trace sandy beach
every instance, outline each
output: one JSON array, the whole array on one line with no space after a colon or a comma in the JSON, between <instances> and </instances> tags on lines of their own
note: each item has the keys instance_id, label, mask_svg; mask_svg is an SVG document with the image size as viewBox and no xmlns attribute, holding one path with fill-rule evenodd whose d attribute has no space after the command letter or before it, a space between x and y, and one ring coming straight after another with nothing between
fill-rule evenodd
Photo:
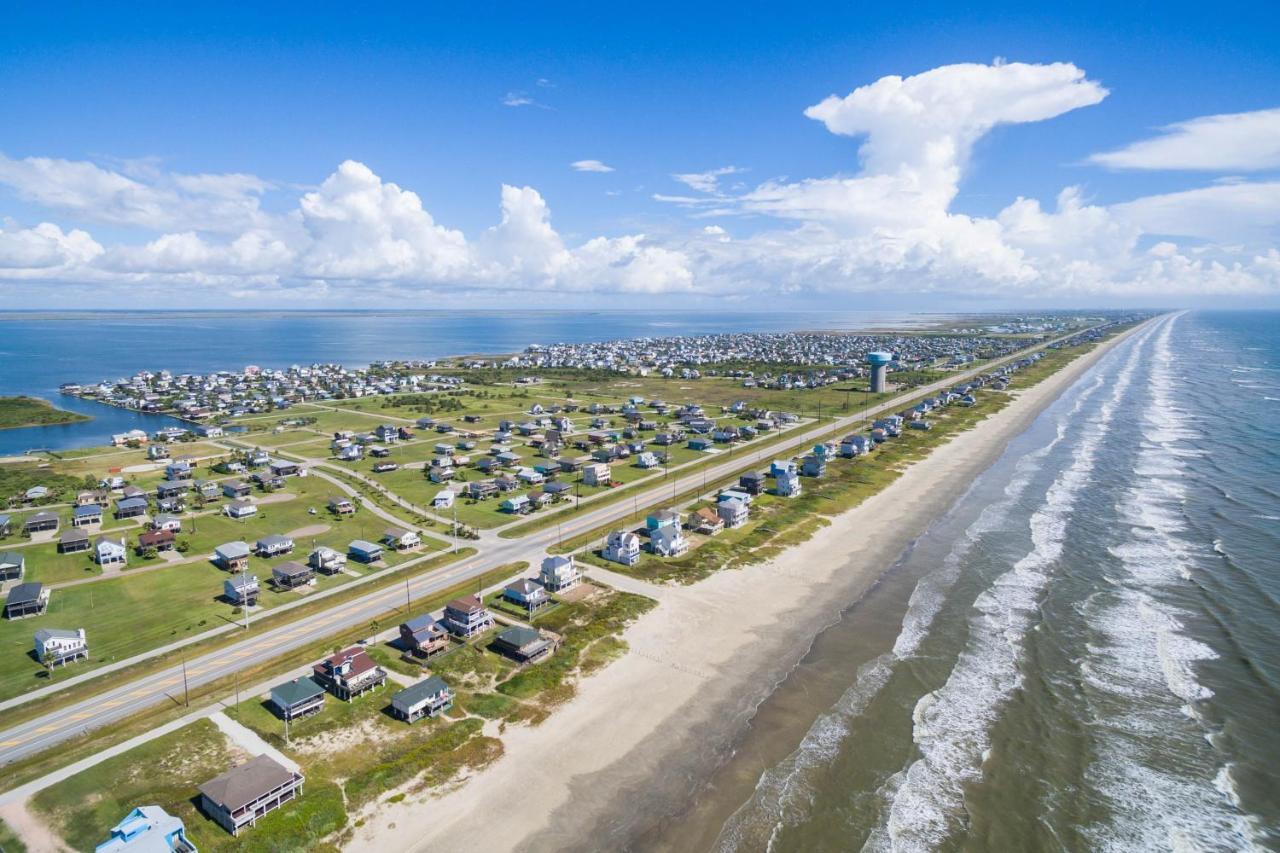
<instances>
[{"instance_id":1,"label":"sandy beach","mask_svg":"<svg viewBox=\"0 0 1280 853\"><path fill-rule=\"evenodd\" d=\"M379 806L357 831L349 849L424 850L467 838L483 839L483 850L617 849L663 814L677 813L704 776L706 759L727 747L766 696L804 654L815 636L864 593L921 533L950 506L1032 420L1114 344L1113 340L1028 390L1000 412L938 448L883 491L838 518L814 537L770 562L722 572L690 587L654 587L592 569L597 579L658 598L661 604L626 631L629 654L579 685L577 696L537 728L510 728L502 736L506 751L499 761L442 794Z\"/></svg>"}]
</instances>

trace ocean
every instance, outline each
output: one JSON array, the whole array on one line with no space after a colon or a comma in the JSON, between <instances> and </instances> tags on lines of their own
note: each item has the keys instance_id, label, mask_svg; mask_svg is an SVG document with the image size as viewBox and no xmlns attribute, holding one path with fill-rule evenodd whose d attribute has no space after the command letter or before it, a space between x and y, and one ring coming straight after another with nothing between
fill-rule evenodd
<instances>
[{"instance_id":1,"label":"ocean","mask_svg":"<svg viewBox=\"0 0 1280 853\"><path fill-rule=\"evenodd\" d=\"M493 354L523 350L527 345L711 333L828 329L845 331L921 327L953 316L864 311L805 312L609 311L591 310L407 311L224 311L16 312L0 313L0 395L25 394L47 398L62 407L93 416L91 421L68 425L0 431L0 456L21 454L31 449L61 449L108 444L112 435L138 427L150 432L175 422L170 418L127 411L58 394L62 383L113 380L141 370L169 370L175 373L241 369L249 364L277 368L320 362L359 367L383 359L428 359L467 354Z\"/></svg>"},{"instance_id":2,"label":"ocean","mask_svg":"<svg viewBox=\"0 0 1280 853\"><path fill-rule=\"evenodd\" d=\"M1172 315L1115 347L1053 404L891 568L875 587L818 636L806 657L775 689L687 809L637 841L636 849L748 851L1264 850L1280 846L1280 464L1280 313L1193 313Z\"/></svg>"}]
</instances>

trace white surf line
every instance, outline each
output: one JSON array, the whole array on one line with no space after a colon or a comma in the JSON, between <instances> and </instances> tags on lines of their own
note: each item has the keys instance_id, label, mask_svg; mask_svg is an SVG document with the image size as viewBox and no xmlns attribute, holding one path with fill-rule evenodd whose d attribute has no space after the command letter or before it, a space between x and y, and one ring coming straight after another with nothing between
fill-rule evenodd
<instances>
[{"instance_id":1,"label":"white surf line","mask_svg":"<svg viewBox=\"0 0 1280 853\"><path fill-rule=\"evenodd\" d=\"M1094 467L1097 447L1109 432L1116 408L1127 392L1143 346L1152 338L1152 329L1130 343L1128 358L1120 369L1110 396L1103 402L1090 431L1080 430L1081 439L1071 464L1051 483L1044 502L1029 518L1033 549L975 599L969 638L944 686L918 700L914 715L914 739L923 755L892 780L895 786L882 827L869 838L865 849L932 850L951 834L963 809L963 785L981 778L983 760L990 743L990 729L1008 698L1020 687L1023 640L1032 623L1054 563L1058 559L1078 493L1088 483Z\"/></svg>"},{"instance_id":2,"label":"white surf line","mask_svg":"<svg viewBox=\"0 0 1280 853\"><path fill-rule=\"evenodd\" d=\"M1069 423L1104 380L1097 375L1091 385L1078 395L1071 409L1059 416L1055 435L1047 444L1024 455L1018 462L1001 500L984 508L945 558L940 569L921 578L909 600L900 631L892 650L861 665L854 681L829 712L817 718L795 750L782 761L762 774L751 797L726 822L715 845L720 851L758 848L767 834L767 848L771 849L781 829L803 822L813 791L807 774L832 762L838 755L853 720L857 718L888 681L897 662L914 655L959 573L961 560L982 535L998 528L1007 510L1020 498L1046 455L1065 438Z\"/></svg>"},{"instance_id":3,"label":"white surf line","mask_svg":"<svg viewBox=\"0 0 1280 853\"><path fill-rule=\"evenodd\" d=\"M1177 318L1165 324L1156 339L1149 380L1151 400L1142 413L1142 438L1132 483L1116 504L1117 513L1129 526L1129 539L1109 551L1125 569L1116 588L1098 597L1100 611L1089 619L1089 626L1107 639L1080 667L1089 686L1116 700L1116 711L1099 705L1098 756L1087 771L1095 787L1108 799L1112 814L1107 824L1090 827L1087 834L1098 849L1125 851L1159 838L1171 849L1262 849L1259 827L1240 811L1230 765L1209 767L1199 779L1189 757L1205 752L1205 729L1186 727L1186 717L1202 722L1198 704L1214 693L1197 679L1194 663L1218 657L1215 651L1183 630L1184 611L1161 600L1160 591L1183 586L1196 568L1195 545L1184 537L1189 530L1182 513L1186 449L1181 444L1203 438L1174 400L1173 352L1169 342ZM1189 756L1176 773L1160 769L1159 760L1172 744Z\"/></svg>"}]
</instances>

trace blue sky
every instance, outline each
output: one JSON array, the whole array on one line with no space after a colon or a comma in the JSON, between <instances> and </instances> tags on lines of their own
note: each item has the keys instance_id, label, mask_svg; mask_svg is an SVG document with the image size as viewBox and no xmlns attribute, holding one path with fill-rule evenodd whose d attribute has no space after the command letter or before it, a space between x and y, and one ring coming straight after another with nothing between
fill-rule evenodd
<instances>
[{"instance_id":1,"label":"blue sky","mask_svg":"<svg viewBox=\"0 0 1280 853\"><path fill-rule=\"evenodd\" d=\"M179 289L192 304L292 305L343 302L355 291L372 304L398 304L406 298L440 304L502 304L517 293L552 306L566 293L583 302L641 303L660 293L693 305L778 299L801 307L834 298L912 303L922 292L950 303L1078 304L1227 299L1245 304L1274 302L1280 286L1276 245L1280 164L1258 138L1280 131L1266 111L1280 107L1280 18L1258 3L1057 8L839 5L645 4L643 14L601 9L599 4L368 11L308 4L265 14L252 10L106 4L9 10L0 46L0 292L24 293L52 306L72 292L91 300ZM921 75L930 97L964 101L971 92L947 70L963 63L1028 67L1013 84L1035 93L1074 90L1080 101L1030 121L991 113L950 176L925 175L932 212L911 221L813 205L813 182L864 178L866 133L840 135L805 109L889 77ZM1247 154L1205 167L1183 148L1161 167L1089 163L1089 157L1160 136L1161 127L1206 116L1257 113L1239 124ZM360 166L341 204L376 197L382 219L343 231L334 191L316 190L348 160ZM1217 228L1193 223L1199 199L1124 204L1231 183L1237 186L1211 202ZM182 176L250 175L254 180L193 191ZM672 177L729 168L708 194ZM897 115L872 120L881 138L909 135ZM395 217L404 198L386 187L415 192L424 216ZM1046 219L1067 187L1074 187L1074 216ZM300 210L315 192L326 213L318 227ZM1012 205L1019 197L1038 200L1032 223ZM162 192L162 202L130 197L121 210L119 183L131 194ZM597 160L613 171L577 171L570 163ZM921 164L893 162L879 170L894 176ZM1069 62L1080 79L1042 71ZM225 208L249 203L253 215L228 217ZM952 105L929 99L922 120ZM905 204L898 185L884 208ZM254 251L227 254L242 237ZM1148 269L1155 245L1162 273ZM488 233L505 215L513 227Z\"/></svg>"}]
</instances>

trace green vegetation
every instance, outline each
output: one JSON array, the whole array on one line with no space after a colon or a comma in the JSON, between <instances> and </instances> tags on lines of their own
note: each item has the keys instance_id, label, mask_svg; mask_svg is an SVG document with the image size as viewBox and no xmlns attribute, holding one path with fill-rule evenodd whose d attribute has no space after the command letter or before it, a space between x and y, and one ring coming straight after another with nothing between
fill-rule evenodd
<instances>
[{"instance_id":1,"label":"green vegetation","mask_svg":"<svg viewBox=\"0 0 1280 853\"><path fill-rule=\"evenodd\" d=\"M67 424L91 420L89 416L57 408L44 399L23 395L21 396L0 396L0 429L9 429L36 426Z\"/></svg>"},{"instance_id":2,"label":"green vegetation","mask_svg":"<svg viewBox=\"0 0 1280 853\"><path fill-rule=\"evenodd\" d=\"M198 848L207 849L221 837L230 838L224 831L204 818L193 804L197 786L223 772L235 763L236 755L216 726L208 720L201 720L106 760L36 794L31 805L73 849L90 850L107 838L107 830L139 804L156 804L182 819Z\"/></svg>"},{"instance_id":3,"label":"green vegetation","mask_svg":"<svg viewBox=\"0 0 1280 853\"><path fill-rule=\"evenodd\" d=\"M3 853L24 853L27 849L26 845L19 839L12 829L4 821L0 821L0 850Z\"/></svg>"},{"instance_id":4,"label":"green vegetation","mask_svg":"<svg viewBox=\"0 0 1280 853\"><path fill-rule=\"evenodd\" d=\"M347 820L341 792L336 785L308 779L302 797L261 819L250 832L236 839L198 811L198 787L247 757L231 746L212 722L201 720L102 762L40 792L33 798L32 805L74 849L89 850L105 839L108 830L138 804L156 804L183 820L188 836L200 850L304 850L344 827Z\"/></svg>"},{"instance_id":5,"label":"green vegetation","mask_svg":"<svg viewBox=\"0 0 1280 853\"><path fill-rule=\"evenodd\" d=\"M22 496L28 490L39 485L49 489L47 497L30 502L36 506L60 502L73 498L78 490L97 487L97 481L91 478L73 476L53 469L46 464L13 463L0 465L0 502L12 507L20 505Z\"/></svg>"}]
</instances>

